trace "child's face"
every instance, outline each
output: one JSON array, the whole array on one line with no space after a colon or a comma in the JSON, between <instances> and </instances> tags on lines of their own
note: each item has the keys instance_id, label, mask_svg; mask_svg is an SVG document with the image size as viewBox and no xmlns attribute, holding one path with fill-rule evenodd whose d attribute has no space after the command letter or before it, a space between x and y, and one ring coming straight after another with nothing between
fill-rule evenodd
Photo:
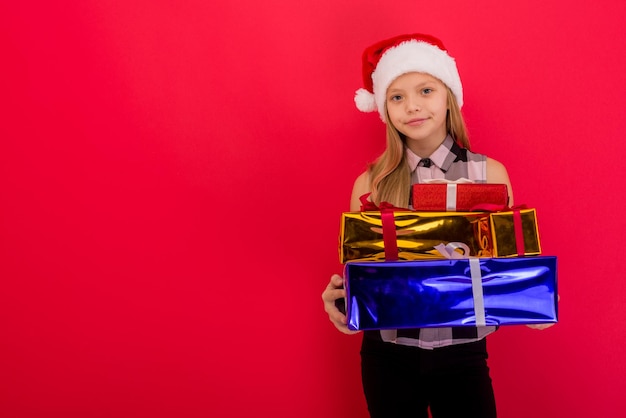
<instances>
[{"instance_id":1,"label":"child's face","mask_svg":"<svg viewBox=\"0 0 626 418\"><path fill-rule=\"evenodd\" d=\"M427 74L412 72L401 75L392 82L387 90L386 103L389 118L394 127L406 137L407 144L411 149L413 144L418 148L430 148L437 147L445 138L447 134L446 124L447 108L447 87L439 80Z\"/></svg>"}]
</instances>

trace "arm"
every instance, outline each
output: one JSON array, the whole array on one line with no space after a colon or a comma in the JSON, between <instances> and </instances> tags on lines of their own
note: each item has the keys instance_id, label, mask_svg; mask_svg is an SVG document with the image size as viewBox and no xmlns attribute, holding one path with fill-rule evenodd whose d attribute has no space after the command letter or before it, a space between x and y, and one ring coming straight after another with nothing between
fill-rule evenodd
<instances>
[{"instance_id":1,"label":"arm","mask_svg":"<svg viewBox=\"0 0 626 418\"><path fill-rule=\"evenodd\" d=\"M487 157L486 166L487 183L506 184L509 196L509 200L508 205L513 207L513 193L512 188L508 174L506 169L504 165L497 161Z\"/></svg>"},{"instance_id":2,"label":"arm","mask_svg":"<svg viewBox=\"0 0 626 418\"><path fill-rule=\"evenodd\" d=\"M368 172L364 172L357 178L354 184L351 197L350 207L350 211L359 211L361 206L360 197L367 193L371 192L370 187L369 174Z\"/></svg>"},{"instance_id":3,"label":"arm","mask_svg":"<svg viewBox=\"0 0 626 418\"><path fill-rule=\"evenodd\" d=\"M348 330L346 316L339 311L335 305L335 301L341 298L345 298L346 294L343 285L343 278L335 273L331 278L327 286L322 294L322 299L324 303L324 308L328 315L330 320L335 326L340 331L347 334L355 334L359 331ZM361 205L359 197L370 191L369 182L369 176L366 171L358 177L355 182L353 187L350 204L350 211L359 211Z\"/></svg>"}]
</instances>

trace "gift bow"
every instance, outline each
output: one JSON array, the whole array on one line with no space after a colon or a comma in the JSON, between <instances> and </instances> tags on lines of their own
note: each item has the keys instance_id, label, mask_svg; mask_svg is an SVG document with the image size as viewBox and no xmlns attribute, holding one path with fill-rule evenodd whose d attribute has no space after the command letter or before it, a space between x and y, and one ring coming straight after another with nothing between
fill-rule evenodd
<instances>
[{"instance_id":1,"label":"gift bow","mask_svg":"<svg viewBox=\"0 0 626 418\"><path fill-rule=\"evenodd\" d=\"M482 282L482 274L479 259L474 257L469 257L469 248L466 244L457 242L451 242L447 244L442 243L434 247L441 255L448 259L467 259L469 263L472 287L472 292L474 304L474 310L476 321L476 326L486 326L486 318ZM463 250L464 254L461 254L456 250L459 248Z\"/></svg>"},{"instance_id":2,"label":"gift bow","mask_svg":"<svg viewBox=\"0 0 626 418\"><path fill-rule=\"evenodd\" d=\"M470 250L469 246L464 243L456 242L451 242L447 244L442 243L434 247L441 255L448 259L465 259L469 258ZM463 250L462 254L457 251L457 249Z\"/></svg>"},{"instance_id":3,"label":"gift bow","mask_svg":"<svg viewBox=\"0 0 626 418\"><path fill-rule=\"evenodd\" d=\"M378 206L372 201L368 199L371 193L367 193L359 197L361 203L361 207L360 212L369 211L380 211L387 210L385 211L402 210L408 210L410 209L397 207L389 203L384 201L380 203L380 206Z\"/></svg>"}]
</instances>

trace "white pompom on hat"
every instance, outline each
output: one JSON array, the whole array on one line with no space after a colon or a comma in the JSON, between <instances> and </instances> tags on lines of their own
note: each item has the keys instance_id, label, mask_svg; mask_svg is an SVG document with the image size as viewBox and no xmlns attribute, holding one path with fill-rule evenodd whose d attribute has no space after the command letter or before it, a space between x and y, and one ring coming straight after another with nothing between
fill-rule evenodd
<instances>
[{"instance_id":1,"label":"white pompom on hat","mask_svg":"<svg viewBox=\"0 0 626 418\"><path fill-rule=\"evenodd\" d=\"M424 34L409 34L399 36L379 42L367 48L363 54L363 79L364 87L357 90L355 96L356 107L363 112L372 112L378 110L380 117L384 120L385 98L388 87L400 75L411 72L427 73L439 79L450 88L457 101L459 108L463 106L463 98L462 85L455 61L449 54L440 40L432 36Z\"/></svg>"}]
</instances>

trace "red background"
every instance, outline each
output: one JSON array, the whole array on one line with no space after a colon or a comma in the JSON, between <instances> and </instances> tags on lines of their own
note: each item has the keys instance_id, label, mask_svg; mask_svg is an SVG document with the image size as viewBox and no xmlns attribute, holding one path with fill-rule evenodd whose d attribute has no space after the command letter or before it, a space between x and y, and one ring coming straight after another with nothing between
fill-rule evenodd
<instances>
[{"instance_id":1,"label":"red background","mask_svg":"<svg viewBox=\"0 0 626 418\"><path fill-rule=\"evenodd\" d=\"M338 334L323 312L320 294L332 273L341 272L336 249L340 212L347 210L352 181L383 148L384 129L377 116L356 111L352 95L360 85L360 53L366 45L398 33L420 31L440 36L458 61L466 96L464 111L475 148L507 165L518 202L537 207L544 253L559 255L560 324L542 333L522 327L505 327L489 338L492 374L501 417L612 416L623 406L626 337L622 307L626 286L620 260L625 223L623 216L626 94L624 41L626 5L623 1L430 2L328 1L118 1L5 2L0 8L2 102L0 130L0 414L4 417L366 417L360 385L358 346L361 337Z\"/></svg>"}]
</instances>

